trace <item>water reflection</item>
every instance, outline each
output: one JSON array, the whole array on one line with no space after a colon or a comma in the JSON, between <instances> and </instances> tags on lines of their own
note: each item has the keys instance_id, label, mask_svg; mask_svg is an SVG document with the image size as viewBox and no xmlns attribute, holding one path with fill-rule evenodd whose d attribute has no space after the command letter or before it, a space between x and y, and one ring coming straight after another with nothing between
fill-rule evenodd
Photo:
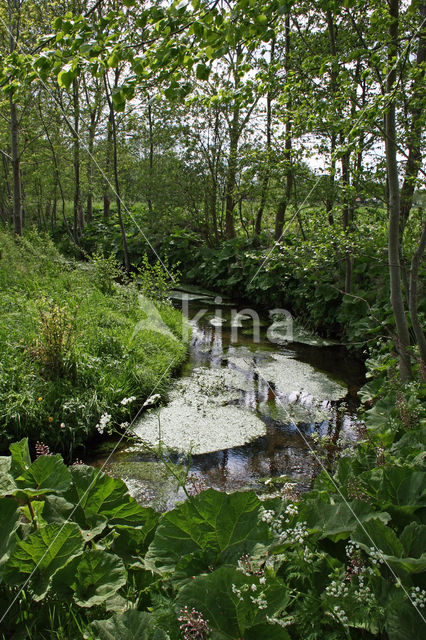
<instances>
[{"instance_id":1,"label":"water reflection","mask_svg":"<svg viewBox=\"0 0 426 640\"><path fill-rule=\"evenodd\" d=\"M189 472L202 480L205 485L225 491L230 491L250 487L262 488L266 478L283 476L298 482L302 491L310 486L316 462L312 456L310 435L315 430L322 434L330 433L333 429L344 430L350 435L353 430L353 413L356 403L356 392L362 382L363 366L351 358L343 347L335 346L320 347L294 343L283 345L272 344L266 338L264 325L259 343L253 343L249 332L239 330L237 342L231 342L229 302L225 301L221 310L206 315L194 325L189 359L183 368L178 392L191 406L204 407L215 402L219 394L214 385L221 376L226 392L220 402L221 406L236 406L255 415L265 424L265 434L246 444L226 449L193 455ZM169 509L184 497L182 491L177 491L176 483L164 475L164 464L159 460L147 455L141 447L136 446L116 452L108 466L110 474L122 477L126 481L132 494L145 504L152 504L159 509ZM311 392L279 388L260 374L278 355L282 357L291 356L291 360L312 365L318 370L343 381L348 391L346 398L330 402L326 397L318 401ZM206 385L197 385L197 375L215 371L218 375ZM193 300L190 309L193 317L206 300ZM337 409L343 402L349 407L338 414ZM179 462L180 455L170 457L171 462ZM248 325L244 318L239 318L239 325ZM189 397L195 388L197 398ZM92 464L101 464L103 460L98 459ZM222 429L232 428L223 423ZM224 376L227 370L232 378Z\"/></svg>"}]
</instances>

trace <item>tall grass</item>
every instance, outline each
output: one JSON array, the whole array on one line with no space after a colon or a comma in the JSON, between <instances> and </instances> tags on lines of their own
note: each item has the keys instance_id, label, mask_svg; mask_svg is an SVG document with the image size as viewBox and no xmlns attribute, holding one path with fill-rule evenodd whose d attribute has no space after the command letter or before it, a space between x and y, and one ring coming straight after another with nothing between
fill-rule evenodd
<instances>
[{"instance_id":1,"label":"tall grass","mask_svg":"<svg viewBox=\"0 0 426 640\"><path fill-rule=\"evenodd\" d=\"M153 392L165 394L173 371L185 359L186 345L182 339L182 315L167 304L157 304L157 317L155 321L140 302L138 289L134 283L105 282L105 278L111 277L111 270L103 276L104 265L100 262L82 263L66 260L47 237L31 232L21 239L4 230L0 233L0 450L5 452L12 441L27 435L32 442L42 441L71 460L79 448L91 438L102 414L109 413L116 425L129 421L147 397ZM135 401L122 405L121 399L135 396Z\"/></svg>"}]
</instances>

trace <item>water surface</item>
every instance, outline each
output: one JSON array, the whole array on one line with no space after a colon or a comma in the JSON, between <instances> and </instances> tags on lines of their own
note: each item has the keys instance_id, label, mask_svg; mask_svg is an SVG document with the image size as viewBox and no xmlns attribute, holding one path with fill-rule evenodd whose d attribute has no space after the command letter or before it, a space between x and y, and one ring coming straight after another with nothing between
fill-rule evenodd
<instances>
[{"instance_id":1,"label":"water surface","mask_svg":"<svg viewBox=\"0 0 426 640\"><path fill-rule=\"evenodd\" d=\"M239 309L229 300L218 300L212 292L185 286L172 296L179 307L183 296L189 291L189 319L202 309L207 311L194 323L189 357L171 390L168 404L156 410L147 412L134 427L139 438L148 443L148 449L161 445L161 455L171 464L188 465L193 484L229 491L248 488L264 491L270 477L280 482L295 482L299 491L308 489L318 465L312 453L314 431L324 434L332 433L337 427L349 441L357 436L353 426L357 402L356 393L363 381L363 366L341 346L311 335L301 327L293 325L293 341L284 340L289 334L284 324L281 340L279 328L274 334L274 343L268 339L271 317L261 316L258 336L248 315L233 321L232 308ZM113 454L106 468L108 472L125 480L131 493L140 501L162 510L171 508L185 496L158 456L152 455L141 442L135 442ZM92 464L101 465L105 460L100 456Z\"/></svg>"}]
</instances>

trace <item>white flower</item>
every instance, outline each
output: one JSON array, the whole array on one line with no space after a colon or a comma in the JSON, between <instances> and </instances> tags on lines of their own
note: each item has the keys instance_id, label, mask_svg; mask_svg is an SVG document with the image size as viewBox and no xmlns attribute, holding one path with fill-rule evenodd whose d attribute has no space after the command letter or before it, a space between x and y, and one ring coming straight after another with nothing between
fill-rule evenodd
<instances>
[{"instance_id":1,"label":"white flower","mask_svg":"<svg viewBox=\"0 0 426 640\"><path fill-rule=\"evenodd\" d=\"M121 399L121 403L123 406L135 401L136 399L135 395L130 397Z\"/></svg>"},{"instance_id":2,"label":"white flower","mask_svg":"<svg viewBox=\"0 0 426 640\"><path fill-rule=\"evenodd\" d=\"M155 394L151 396L144 402L143 407L145 407L150 406L155 404L157 400L158 400L162 397L161 396L160 394Z\"/></svg>"},{"instance_id":3,"label":"white flower","mask_svg":"<svg viewBox=\"0 0 426 640\"><path fill-rule=\"evenodd\" d=\"M105 427L107 426L111 419L111 415L107 413L104 413L101 417L99 422L96 426L96 428L99 432L99 433L103 434Z\"/></svg>"}]
</instances>

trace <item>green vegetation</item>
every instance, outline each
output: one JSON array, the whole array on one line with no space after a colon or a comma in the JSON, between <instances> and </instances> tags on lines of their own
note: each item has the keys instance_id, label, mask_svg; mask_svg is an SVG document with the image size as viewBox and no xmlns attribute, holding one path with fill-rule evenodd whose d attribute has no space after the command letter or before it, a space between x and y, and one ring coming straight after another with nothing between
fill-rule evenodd
<instances>
[{"instance_id":1,"label":"green vegetation","mask_svg":"<svg viewBox=\"0 0 426 640\"><path fill-rule=\"evenodd\" d=\"M321 472L312 491L298 499L291 495L292 488L284 484L280 494L260 499L252 492L221 493L210 489L192 497L172 511L162 515L141 506L129 496L124 483L86 465L65 466L59 455L42 455L31 463L26 439L11 445L11 456L1 458L1 544L0 585L3 639L13 632L36 638L126 639L140 636L148 640L189 638L279 640L384 638L393 640L421 637L426 599L426 568L424 512L426 508L424 455L425 421L418 423L416 413L420 405L415 389L411 389L411 411L401 407L392 420L378 420L371 412L366 418L372 425L349 456L335 449L324 457L335 473ZM175 478L186 475L177 468Z\"/></svg>"},{"instance_id":2,"label":"green vegetation","mask_svg":"<svg viewBox=\"0 0 426 640\"><path fill-rule=\"evenodd\" d=\"M115 426L129 421L152 392L165 393L172 373L185 358L187 345L182 341L182 315L165 302L149 303L133 282L127 282L114 259L96 255L90 263L80 263L64 259L48 238L32 233L23 238L14 238L11 233L0 231L0 350L2 354L0 373L0 432L3 451L17 438L28 436L32 444L39 440L72 460L79 452L78 448L94 435L101 416L106 414ZM160 270L148 267L140 274L146 288L155 291ZM121 404L124 398L133 398L132 402ZM161 274L161 286L166 282ZM121 275L121 283L114 282Z\"/></svg>"},{"instance_id":3,"label":"green vegetation","mask_svg":"<svg viewBox=\"0 0 426 640\"><path fill-rule=\"evenodd\" d=\"M426 228L424 216L425 0L288 0L113 1L109 0L8 0L0 5L0 447L13 455L1 459L0 590L6 609L1 618L3 640L66 638L172 640L263 640L411 640L421 636L425 607L424 381L426 377L424 262ZM270 309L287 307L306 326L360 350L366 356L369 382L361 391L367 429L352 451L341 452L333 438L316 442L319 457L333 477L320 472L313 490L297 500L284 492L263 502L251 492L228 495L208 490L161 516L130 499L124 484L86 466L66 466L57 451L70 463L94 435L130 422L152 392L166 393L173 369L186 358L181 315L168 304L167 293L180 268L186 280Z\"/></svg>"}]
</instances>

